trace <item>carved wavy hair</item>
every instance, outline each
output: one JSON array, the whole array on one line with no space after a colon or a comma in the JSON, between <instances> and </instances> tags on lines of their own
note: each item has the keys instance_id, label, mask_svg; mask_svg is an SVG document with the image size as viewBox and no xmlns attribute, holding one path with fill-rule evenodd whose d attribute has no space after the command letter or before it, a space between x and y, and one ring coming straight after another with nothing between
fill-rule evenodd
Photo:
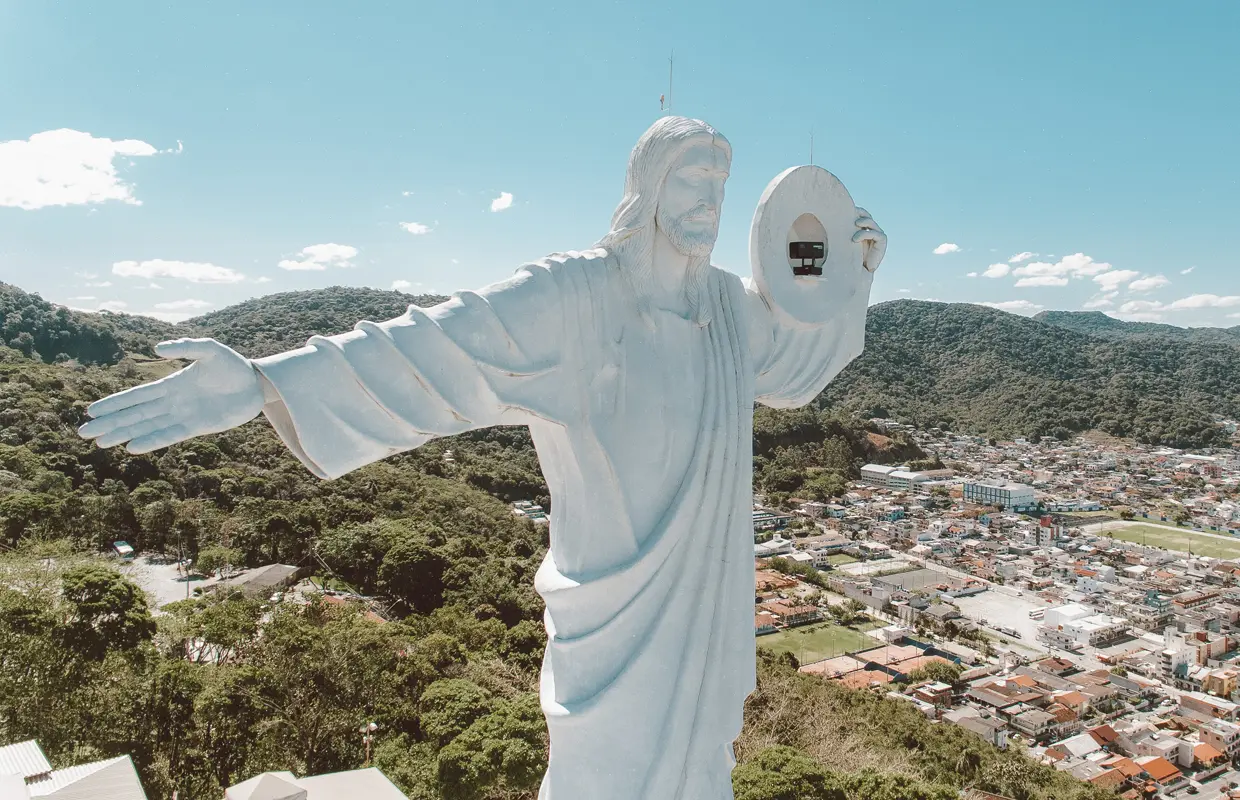
<instances>
[{"instance_id":1,"label":"carved wavy hair","mask_svg":"<svg viewBox=\"0 0 1240 800\"><path fill-rule=\"evenodd\" d=\"M632 284L642 317L649 321L650 300L655 280L653 258L659 196L667 176L690 147L700 143L711 144L723 150L730 165L731 145L725 137L703 121L684 117L668 116L659 119L642 135L631 154L626 175L623 197L613 215L610 231L595 244L614 255ZM710 322L711 306L706 300L709 261L708 257L690 257L684 288L686 300L695 323L704 326Z\"/></svg>"}]
</instances>

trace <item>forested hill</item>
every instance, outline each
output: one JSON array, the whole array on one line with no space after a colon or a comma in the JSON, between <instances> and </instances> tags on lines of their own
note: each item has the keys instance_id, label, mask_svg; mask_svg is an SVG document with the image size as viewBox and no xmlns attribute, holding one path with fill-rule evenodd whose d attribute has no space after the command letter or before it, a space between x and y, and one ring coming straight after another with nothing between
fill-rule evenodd
<instances>
[{"instance_id":1,"label":"forested hill","mask_svg":"<svg viewBox=\"0 0 1240 800\"><path fill-rule=\"evenodd\" d=\"M865 352L830 385L817 401L823 407L903 420L922 426L942 425L952 430L1001 437L1048 434L1061 436L1094 428L1118 436L1178 447L1195 447L1226 443L1225 435L1210 415L1240 416L1235 386L1240 385L1240 346L1159 336L1101 338L981 306L901 300L870 307Z\"/></svg>"},{"instance_id":2,"label":"forested hill","mask_svg":"<svg viewBox=\"0 0 1240 800\"><path fill-rule=\"evenodd\" d=\"M1097 311L1064 311L1046 310L1035 315L1034 319L1052 325L1095 337L1114 339L1142 336L1154 336L1186 341L1223 343L1240 345L1240 326L1225 328L1202 327L1186 328L1168 324L1119 320Z\"/></svg>"},{"instance_id":3,"label":"forested hill","mask_svg":"<svg viewBox=\"0 0 1240 800\"><path fill-rule=\"evenodd\" d=\"M412 295L396 291L337 286L319 290L280 293L249 300L187 321L182 327L192 332L181 335L202 335L214 337L254 359L301 346L314 334L327 335L348 331L359 320L383 321L402 315L411 304L426 307L439 303L447 298L434 295Z\"/></svg>"},{"instance_id":4,"label":"forested hill","mask_svg":"<svg viewBox=\"0 0 1240 800\"><path fill-rule=\"evenodd\" d=\"M1227 444L1226 437L1210 415L1240 416L1235 386L1240 385L1240 329L1192 329L1117 321L1100 314L1053 312L1031 319L976 305L902 300L873 306L868 313L866 351L835 380L818 400L819 407L834 414L891 417L923 426L941 424L958 431L998 437L1065 434L1092 429L1181 448ZM310 335L347 331L360 319L383 320L402 314L409 304L430 305L444 298L370 289L342 287L276 294L247 301L176 325L124 314L74 312L0 283L0 342L46 362L69 359L89 364L115 364L125 353L151 356L154 342L176 336L213 336L253 358L301 346Z\"/></svg>"}]
</instances>

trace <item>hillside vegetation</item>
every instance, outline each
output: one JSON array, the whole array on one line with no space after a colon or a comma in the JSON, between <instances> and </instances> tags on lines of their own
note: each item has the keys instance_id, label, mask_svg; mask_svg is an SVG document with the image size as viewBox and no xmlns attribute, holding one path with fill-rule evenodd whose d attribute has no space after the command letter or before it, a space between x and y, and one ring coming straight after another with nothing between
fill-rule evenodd
<instances>
[{"instance_id":1,"label":"hillside vegetation","mask_svg":"<svg viewBox=\"0 0 1240 800\"><path fill-rule=\"evenodd\" d=\"M821 407L901 420L925 427L940 425L951 430L1001 438L1049 434L1061 437L1092 429L1145 442L1180 447L1223 445L1228 441L1210 414L1240 417L1240 402L1233 388L1240 384L1240 348L1231 345L1152 336L1104 339L977 305L897 301L874 306L869 310L865 351L817 399Z\"/></svg>"},{"instance_id":2,"label":"hillside vegetation","mask_svg":"<svg viewBox=\"0 0 1240 800\"><path fill-rule=\"evenodd\" d=\"M1186 328L1168 324L1119 320L1098 311L1065 311L1045 310L1032 317L1038 321L1095 337L1113 339L1152 336L1188 341L1210 342L1240 345L1240 326L1225 328L1202 327Z\"/></svg>"}]
</instances>

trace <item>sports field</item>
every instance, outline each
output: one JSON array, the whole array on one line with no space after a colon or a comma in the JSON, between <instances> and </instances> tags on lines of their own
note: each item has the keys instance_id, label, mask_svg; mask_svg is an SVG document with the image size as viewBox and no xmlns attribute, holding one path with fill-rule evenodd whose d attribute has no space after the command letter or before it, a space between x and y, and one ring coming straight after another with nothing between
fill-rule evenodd
<instances>
[{"instance_id":1,"label":"sports field","mask_svg":"<svg viewBox=\"0 0 1240 800\"><path fill-rule=\"evenodd\" d=\"M1229 559L1240 557L1240 537L1199 533L1188 530L1175 530L1158 526L1134 523L1123 527L1116 526L1106 531L1105 536L1148 546L1212 557Z\"/></svg>"},{"instance_id":2,"label":"sports field","mask_svg":"<svg viewBox=\"0 0 1240 800\"><path fill-rule=\"evenodd\" d=\"M870 649L881 645L879 641L863 633L828 622L824 622L790 629L758 637L756 646L778 652L790 652L804 665L847 653Z\"/></svg>"}]
</instances>

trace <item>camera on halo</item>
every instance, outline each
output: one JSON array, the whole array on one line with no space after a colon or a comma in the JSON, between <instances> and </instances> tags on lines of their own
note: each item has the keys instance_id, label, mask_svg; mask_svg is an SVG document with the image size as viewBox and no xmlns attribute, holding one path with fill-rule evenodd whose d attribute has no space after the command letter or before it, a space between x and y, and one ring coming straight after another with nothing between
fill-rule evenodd
<instances>
[{"instance_id":1,"label":"camera on halo","mask_svg":"<svg viewBox=\"0 0 1240 800\"><path fill-rule=\"evenodd\" d=\"M789 260L799 260L801 265L792 267L793 274L799 276L822 276L822 270L821 265L816 265L815 261L821 261L825 259L825 242L817 241L796 241L788 243Z\"/></svg>"}]
</instances>

